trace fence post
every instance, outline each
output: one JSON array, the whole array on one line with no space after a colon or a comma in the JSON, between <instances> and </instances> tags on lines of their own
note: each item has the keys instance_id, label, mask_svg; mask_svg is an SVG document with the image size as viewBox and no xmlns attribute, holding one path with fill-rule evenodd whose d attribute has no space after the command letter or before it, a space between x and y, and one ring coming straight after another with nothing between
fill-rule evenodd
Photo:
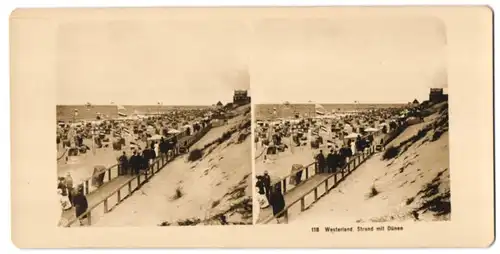
<instances>
[{"instance_id":1,"label":"fence post","mask_svg":"<svg viewBox=\"0 0 500 254\"><path fill-rule=\"evenodd\" d=\"M140 182L140 175L141 177L140 172L137 176L137 189L139 187L141 183Z\"/></svg>"},{"instance_id":2,"label":"fence post","mask_svg":"<svg viewBox=\"0 0 500 254\"><path fill-rule=\"evenodd\" d=\"M305 201L303 196L301 199L301 211L304 211L305 209Z\"/></svg>"},{"instance_id":3,"label":"fence post","mask_svg":"<svg viewBox=\"0 0 500 254\"><path fill-rule=\"evenodd\" d=\"M306 175L305 173L305 177L306 181L309 177L309 167L306 167L305 170Z\"/></svg>"},{"instance_id":4,"label":"fence post","mask_svg":"<svg viewBox=\"0 0 500 254\"><path fill-rule=\"evenodd\" d=\"M148 167L145 171L145 180L147 181L150 175L149 176L149 171L150 167L148 165Z\"/></svg>"},{"instance_id":5,"label":"fence post","mask_svg":"<svg viewBox=\"0 0 500 254\"><path fill-rule=\"evenodd\" d=\"M318 166L317 162L314 162L315 173L318 174Z\"/></svg>"},{"instance_id":6,"label":"fence post","mask_svg":"<svg viewBox=\"0 0 500 254\"><path fill-rule=\"evenodd\" d=\"M118 189L117 192L117 202L118 204L121 200L121 189Z\"/></svg>"},{"instance_id":7,"label":"fence post","mask_svg":"<svg viewBox=\"0 0 500 254\"><path fill-rule=\"evenodd\" d=\"M112 167L108 168L108 182L111 181L111 173Z\"/></svg>"},{"instance_id":8,"label":"fence post","mask_svg":"<svg viewBox=\"0 0 500 254\"><path fill-rule=\"evenodd\" d=\"M108 199L106 199L108 198L104 199L104 213L107 213L108 211Z\"/></svg>"},{"instance_id":9,"label":"fence post","mask_svg":"<svg viewBox=\"0 0 500 254\"><path fill-rule=\"evenodd\" d=\"M317 201L318 197L318 192L316 187L314 190L314 201Z\"/></svg>"},{"instance_id":10,"label":"fence post","mask_svg":"<svg viewBox=\"0 0 500 254\"><path fill-rule=\"evenodd\" d=\"M85 194L87 195L89 192L89 180L87 180L89 179L85 180Z\"/></svg>"},{"instance_id":11,"label":"fence post","mask_svg":"<svg viewBox=\"0 0 500 254\"><path fill-rule=\"evenodd\" d=\"M338 184L337 183L337 171L335 171L334 174L334 185Z\"/></svg>"},{"instance_id":12,"label":"fence post","mask_svg":"<svg viewBox=\"0 0 500 254\"><path fill-rule=\"evenodd\" d=\"M132 188L131 181L128 181L128 195L130 196L132 192Z\"/></svg>"},{"instance_id":13,"label":"fence post","mask_svg":"<svg viewBox=\"0 0 500 254\"><path fill-rule=\"evenodd\" d=\"M91 225L91 219L92 215L91 217L91 211L88 211L87 217L88 223L88 225Z\"/></svg>"},{"instance_id":14,"label":"fence post","mask_svg":"<svg viewBox=\"0 0 500 254\"><path fill-rule=\"evenodd\" d=\"M328 192L328 177L325 182L325 193Z\"/></svg>"},{"instance_id":15,"label":"fence post","mask_svg":"<svg viewBox=\"0 0 500 254\"><path fill-rule=\"evenodd\" d=\"M283 187L283 192L281 193L285 194L286 193L286 189L287 185L286 184L286 178L287 180L286 176L282 181Z\"/></svg>"}]
</instances>

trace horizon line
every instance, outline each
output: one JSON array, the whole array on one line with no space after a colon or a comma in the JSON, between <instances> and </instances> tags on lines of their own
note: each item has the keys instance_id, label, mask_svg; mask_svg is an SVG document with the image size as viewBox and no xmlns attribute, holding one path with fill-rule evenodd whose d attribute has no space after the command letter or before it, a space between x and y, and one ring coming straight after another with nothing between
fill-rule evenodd
<instances>
[{"instance_id":1,"label":"horizon line","mask_svg":"<svg viewBox=\"0 0 500 254\"><path fill-rule=\"evenodd\" d=\"M333 104L355 104L362 105L377 104L381 105L398 104L407 104L409 103L416 99L414 99L411 101L403 102L361 102L357 103L353 102L286 102L287 103L291 105L296 104L326 104L324 105ZM285 102L276 102L275 103L269 102L259 103L261 102L257 103L254 103L254 105L266 105L285 104Z\"/></svg>"},{"instance_id":2,"label":"horizon line","mask_svg":"<svg viewBox=\"0 0 500 254\"><path fill-rule=\"evenodd\" d=\"M215 103L213 104L159 104L161 105L155 104L91 104L91 108L93 106L119 106L117 105L124 106L152 106L156 107L163 106L211 106L217 104ZM88 103L85 103L81 104L56 104L56 106L86 106L87 104Z\"/></svg>"}]
</instances>

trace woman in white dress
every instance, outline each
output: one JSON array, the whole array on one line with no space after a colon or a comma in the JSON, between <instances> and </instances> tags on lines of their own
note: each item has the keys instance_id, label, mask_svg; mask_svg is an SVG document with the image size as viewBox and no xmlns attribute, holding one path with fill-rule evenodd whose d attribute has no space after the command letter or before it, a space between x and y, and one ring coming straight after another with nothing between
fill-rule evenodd
<instances>
[{"instance_id":1,"label":"woman in white dress","mask_svg":"<svg viewBox=\"0 0 500 254\"><path fill-rule=\"evenodd\" d=\"M68 196L67 195L63 195L63 193L61 189L58 189L57 191L59 198L60 204L63 212L64 211L71 209L72 207L71 203Z\"/></svg>"},{"instance_id":2,"label":"woman in white dress","mask_svg":"<svg viewBox=\"0 0 500 254\"><path fill-rule=\"evenodd\" d=\"M72 208L72 206L69 200L68 196L64 196L63 193L62 189L58 188L57 191L57 197L59 201L59 206L61 210L60 220L59 221L58 226L62 226L66 225L67 221L64 217L63 214L65 213L63 212Z\"/></svg>"},{"instance_id":3,"label":"woman in white dress","mask_svg":"<svg viewBox=\"0 0 500 254\"><path fill-rule=\"evenodd\" d=\"M261 176L257 176L256 188L257 198L258 204L259 202L260 209L264 209L270 206L267 198L265 194L265 190L264 183Z\"/></svg>"},{"instance_id":4,"label":"woman in white dress","mask_svg":"<svg viewBox=\"0 0 500 254\"><path fill-rule=\"evenodd\" d=\"M157 142L155 142L154 147L154 151L157 157L160 157L159 148L159 143Z\"/></svg>"}]
</instances>

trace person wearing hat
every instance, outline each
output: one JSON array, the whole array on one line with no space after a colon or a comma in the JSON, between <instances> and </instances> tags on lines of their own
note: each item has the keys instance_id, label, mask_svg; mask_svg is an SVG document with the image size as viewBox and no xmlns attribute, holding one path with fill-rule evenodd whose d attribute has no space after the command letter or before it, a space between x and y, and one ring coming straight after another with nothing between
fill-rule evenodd
<instances>
[{"instance_id":1,"label":"person wearing hat","mask_svg":"<svg viewBox=\"0 0 500 254\"><path fill-rule=\"evenodd\" d=\"M327 163L327 167L328 173L333 173L335 171L336 165L337 164L335 154L333 149L331 149L329 154L328 154L326 159Z\"/></svg>"},{"instance_id":2,"label":"person wearing hat","mask_svg":"<svg viewBox=\"0 0 500 254\"><path fill-rule=\"evenodd\" d=\"M58 182L57 189L60 189L62 193L62 195L68 195L66 194L67 192L66 187L65 182L64 184L65 178L63 177L58 177Z\"/></svg>"},{"instance_id":3,"label":"person wearing hat","mask_svg":"<svg viewBox=\"0 0 500 254\"><path fill-rule=\"evenodd\" d=\"M89 214L84 215L86 216L82 216L87 210L88 208L88 203L87 199L83 193L83 186L84 185L80 184L77 189L78 189L76 194L75 194L73 198L73 202L75 209L75 214L78 219L79 219L80 223L80 225L84 225L83 224L82 220L88 218Z\"/></svg>"},{"instance_id":4,"label":"person wearing hat","mask_svg":"<svg viewBox=\"0 0 500 254\"><path fill-rule=\"evenodd\" d=\"M267 170L265 170L263 176L262 175L262 180L265 190L265 194L269 202L270 199L271 191L271 180Z\"/></svg>"},{"instance_id":5,"label":"person wearing hat","mask_svg":"<svg viewBox=\"0 0 500 254\"><path fill-rule=\"evenodd\" d=\"M275 187L271 194L270 199L270 203L272 207L274 217L277 219L278 224L281 224L281 219L286 216L284 216L287 211L284 211L285 205L285 201L279 185L275 185Z\"/></svg>"},{"instance_id":6,"label":"person wearing hat","mask_svg":"<svg viewBox=\"0 0 500 254\"><path fill-rule=\"evenodd\" d=\"M315 157L317 164L317 173L324 173L326 166L326 160L324 155L321 149L318 154Z\"/></svg>"},{"instance_id":7,"label":"person wearing hat","mask_svg":"<svg viewBox=\"0 0 500 254\"><path fill-rule=\"evenodd\" d=\"M67 195L71 204L72 205L73 205L72 200L73 195L74 191L73 186L73 180L71 175L70 172L67 172L64 181L65 186L67 191Z\"/></svg>"}]
</instances>

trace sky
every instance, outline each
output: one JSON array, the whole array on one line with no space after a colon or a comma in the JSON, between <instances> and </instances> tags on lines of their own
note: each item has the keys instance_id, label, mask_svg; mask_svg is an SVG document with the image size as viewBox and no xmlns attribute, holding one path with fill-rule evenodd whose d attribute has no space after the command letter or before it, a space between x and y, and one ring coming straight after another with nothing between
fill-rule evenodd
<instances>
[{"instance_id":1,"label":"sky","mask_svg":"<svg viewBox=\"0 0 500 254\"><path fill-rule=\"evenodd\" d=\"M240 20L187 20L89 20L61 24L57 34L57 104L93 104L154 105L159 101L166 105L211 105L219 101L230 102L235 89L251 90L252 101L258 103L281 103L287 101L293 103L315 102L321 103L404 103L417 99L421 101L428 97L429 87L447 87L446 52L446 29L441 21L433 17L339 18L332 17L328 19L265 19L248 21Z\"/></svg>"},{"instance_id":2,"label":"sky","mask_svg":"<svg viewBox=\"0 0 500 254\"><path fill-rule=\"evenodd\" d=\"M154 105L158 102L168 105L211 105L219 101L227 102L232 101L232 96L235 89L249 90L248 41L248 27L245 23L232 20L147 20L140 21L118 20L110 21L87 20L60 25L57 36L57 105L70 105L90 103L96 105L113 103L127 105Z\"/></svg>"},{"instance_id":3,"label":"sky","mask_svg":"<svg viewBox=\"0 0 500 254\"><path fill-rule=\"evenodd\" d=\"M360 103L406 103L416 98L421 101L427 99L430 87L447 87L446 55L446 29L440 20L429 17L401 17L381 19L360 18L342 19L283 19L263 20L257 23L254 28L257 47L252 58L251 73L253 101L257 103L280 103L285 102L298 103L311 101L319 103L352 103L356 100Z\"/></svg>"}]
</instances>

